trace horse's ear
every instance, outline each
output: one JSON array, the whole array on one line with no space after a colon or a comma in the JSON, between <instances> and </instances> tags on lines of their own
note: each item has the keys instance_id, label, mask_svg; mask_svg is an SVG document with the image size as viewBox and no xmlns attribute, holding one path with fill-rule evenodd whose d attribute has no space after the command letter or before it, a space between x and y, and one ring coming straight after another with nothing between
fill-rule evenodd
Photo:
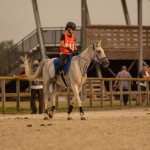
<instances>
[{"instance_id":1,"label":"horse's ear","mask_svg":"<svg viewBox=\"0 0 150 150\"><path fill-rule=\"evenodd\" d=\"M101 41L102 40L96 42L96 47L101 46Z\"/></svg>"},{"instance_id":2,"label":"horse's ear","mask_svg":"<svg viewBox=\"0 0 150 150\"><path fill-rule=\"evenodd\" d=\"M98 41L98 46L101 46L101 41L102 40Z\"/></svg>"}]
</instances>

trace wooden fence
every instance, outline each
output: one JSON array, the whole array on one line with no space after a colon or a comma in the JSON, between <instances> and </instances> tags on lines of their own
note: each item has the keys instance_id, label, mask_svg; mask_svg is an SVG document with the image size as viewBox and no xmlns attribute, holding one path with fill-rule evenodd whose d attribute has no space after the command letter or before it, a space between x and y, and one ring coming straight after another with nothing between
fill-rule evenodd
<instances>
[{"instance_id":1,"label":"wooden fence","mask_svg":"<svg viewBox=\"0 0 150 150\"><path fill-rule=\"evenodd\" d=\"M149 98L150 100L150 93L149 89L150 81L149 79L133 78L132 79L114 78L88 78L87 82L86 83L87 87L87 91L85 92L81 91L80 96L81 94L81 100L85 93L89 101L89 106L92 107L92 104L94 100L99 100L100 102L100 106L102 109L104 105L104 101L106 100L110 102L110 106L113 107L113 100L114 95L120 95L120 107L124 106L123 105L123 94L128 94L129 96L129 107L133 106L132 105L132 96L133 94L138 96L139 102L139 106L141 106L141 95L144 94L146 95L147 99L147 105L149 105L150 103ZM9 97L15 97L16 99L16 105L17 111L20 111L20 105L21 97L29 97L31 96L31 92L23 93L21 93L20 88L20 80L26 80L26 78L24 77L15 78L13 77L0 77L1 87L1 91L0 96L2 103L2 113L5 113L6 111L6 98ZM7 93L5 92L6 80L16 80L16 93ZM69 87L66 92L60 92L59 96L67 96L68 106L73 94ZM114 91L113 86L113 82L116 81L120 82L120 90L118 91ZM146 91L141 91L140 85L140 81L145 81L146 85ZM129 84L128 91L123 91L123 81L127 81ZM137 90L133 91L131 88L132 86L132 82L136 82L138 87ZM58 105L58 96L56 99L56 108ZM107 83L107 89L106 91L105 86ZM92 85L96 83L96 87ZM29 85L29 91L31 90Z\"/></svg>"}]
</instances>

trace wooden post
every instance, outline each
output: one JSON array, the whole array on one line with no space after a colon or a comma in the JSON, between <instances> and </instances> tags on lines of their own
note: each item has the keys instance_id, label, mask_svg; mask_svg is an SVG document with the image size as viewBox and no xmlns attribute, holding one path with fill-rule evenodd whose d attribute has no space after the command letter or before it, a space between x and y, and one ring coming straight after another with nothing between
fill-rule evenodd
<instances>
[{"instance_id":1,"label":"wooden post","mask_svg":"<svg viewBox=\"0 0 150 150\"><path fill-rule=\"evenodd\" d=\"M5 115L6 111L6 104L4 103L6 103L5 90L5 79L2 79L1 82L1 86L2 100L2 113L4 113Z\"/></svg>"},{"instance_id":2,"label":"wooden post","mask_svg":"<svg viewBox=\"0 0 150 150\"><path fill-rule=\"evenodd\" d=\"M36 0L32 0L33 10L35 18L36 25L37 29L38 37L40 48L42 59L45 59L45 52L46 52L44 44L44 39L41 26L40 18L38 9L37 2Z\"/></svg>"},{"instance_id":3,"label":"wooden post","mask_svg":"<svg viewBox=\"0 0 150 150\"><path fill-rule=\"evenodd\" d=\"M139 92L138 97L138 101L140 107L141 105L141 92L140 81L138 81L138 94Z\"/></svg>"},{"instance_id":4,"label":"wooden post","mask_svg":"<svg viewBox=\"0 0 150 150\"><path fill-rule=\"evenodd\" d=\"M82 36L81 40L82 46L82 52L85 48L85 34L86 20L86 0L81 0L82 14L82 19L81 17L82 21L81 19L82 24L81 33Z\"/></svg>"},{"instance_id":5,"label":"wooden post","mask_svg":"<svg viewBox=\"0 0 150 150\"><path fill-rule=\"evenodd\" d=\"M101 108L103 108L103 102L104 98L103 100L104 96L103 92L104 86L104 80L100 80L101 84L100 86L101 90L101 101L100 99L101 103Z\"/></svg>"},{"instance_id":6,"label":"wooden post","mask_svg":"<svg viewBox=\"0 0 150 150\"><path fill-rule=\"evenodd\" d=\"M86 37L85 39L86 35L85 37L86 30L85 32L86 24L86 0L81 0L81 15L82 13L81 21L82 25L81 32L81 42L82 48L81 46L81 51L85 50L85 46L86 48L85 44L86 46L85 42L86 43L85 41ZM82 96L82 100L86 100L86 96L87 98L86 93L86 85L83 85L82 89L83 93Z\"/></svg>"},{"instance_id":7,"label":"wooden post","mask_svg":"<svg viewBox=\"0 0 150 150\"><path fill-rule=\"evenodd\" d=\"M146 85L147 97L147 105L149 105L149 97L150 99L149 92L149 81L146 81Z\"/></svg>"},{"instance_id":8,"label":"wooden post","mask_svg":"<svg viewBox=\"0 0 150 150\"><path fill-rule=\"evenodd\" d=\"M122 108L123 103L122 105L123 101L123 81L121 79L120 84L120 105Z\"/></svg>"},{"instance_id":9,"label":"wooden post","mask_svg":"<svg viewBox=\"0 0 150 150\"><path fill-rule=\"evenodd\" d=\"M128 87L130 94L128 95L129 99L129 105L131 108L131 102L132 94L131 90L132 92L131 85L131 80L129 80L128 83Z\"/></svg>"},{"instance_id":10,"label":"wooden post","mask_svg":"<svg viewBox=\"0 0 150 150\"><path fill-rule=\"evenodd\" d=\"M140 55L139 60L139 71L142 69L143 65L143 41L142 43L143 39L143 36L142 31L143 33L142 26L142 0L138 0L138 18L139 32L139 55L140 53L139 57Z\"/></svg>"},{"instance_id":11,"label":"wooden post","mask_svg":"<svg viewBox=\"0 0 150 150\"><path fill-rule=\"evenodd\" d=\"M89 104L90 102L90 107L92 107L92 103L93 93L92 84L92 80L90 80L90 85L89 83L90 88L89 86L90 92L89 102L90 100Z\"/></svg>"},{"instance_id":12,"label":"wooden post","mask_svg":"<svg viewBox=\"0 0 150 150\"><path fill-rule=\"evenodd\" d=\"M131 23L128 11L127 7L126 0L121 0L123 9L126 22L127 25L131 25Z\"/></svg>"},{"instance_id":13,"label":"wooden post","mask_svg":"<svg viewBox=\"0 0 150 150\"><path fill-rule=\"evenodd\" d=\"M16 99L17 111L21 112L20 111L20 80L18 78L16 81L16 91L17 95Z\"/></svg>"},{"instance_id":14,"label":"wooden post","mask_svg":"<svg viewBox=\"0 0 150 150\"><path fill-rule=\"evenodd\" d=\"M112 104L113 94L112 83L112 79L110 82L109 80L109 85L110 97L110 105L112 108Z\"/></svg>"}]
</instances>

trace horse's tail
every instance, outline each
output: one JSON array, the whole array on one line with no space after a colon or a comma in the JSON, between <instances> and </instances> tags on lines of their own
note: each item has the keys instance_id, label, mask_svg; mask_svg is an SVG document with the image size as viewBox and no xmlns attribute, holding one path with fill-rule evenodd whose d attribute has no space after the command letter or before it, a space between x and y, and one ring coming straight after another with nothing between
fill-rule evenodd
<instances>
[{"instance_id":1,"label":"horse's tail","mask_svg":"<svg viewBox=\"0 0 150 150\"><path fill-rule=\"evenodd\" d=\"M38 78L42 78L42 73L43 67L46 61L44 60L41 61L35 73L33 75L31 72L31 63L29 59L29 57L28 59L26 54L25 57L21 56L21 58L24 63L26 78L27 76L28 80L33 80Z\"/></svg>"}]
</instances>

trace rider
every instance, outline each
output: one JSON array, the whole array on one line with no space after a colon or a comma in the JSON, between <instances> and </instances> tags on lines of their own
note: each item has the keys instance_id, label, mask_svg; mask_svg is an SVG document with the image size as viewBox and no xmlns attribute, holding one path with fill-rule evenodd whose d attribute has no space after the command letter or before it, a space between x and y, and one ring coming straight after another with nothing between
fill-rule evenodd
<instances>
[{"instance_id":1,"label":"rider","mask_svg":"<svg viewBox=\"0 0 150 150\"><path fill-rule=\"evenodd\" d=\"M60 55L59 63L56 69L54 78L57 79L57 77L55 76L59 75L59 71L61 71L67 62L69 58L69 54L70 55L73 53L78 54L78 53L75 41L75 35L73 33L76 28L76 24L72 22L68 22L66 25L65 31L66 29L67 31L61 35L61 41L60 45L61 43L60 50L61 50Z\"/></svg>"}]
</instances>

